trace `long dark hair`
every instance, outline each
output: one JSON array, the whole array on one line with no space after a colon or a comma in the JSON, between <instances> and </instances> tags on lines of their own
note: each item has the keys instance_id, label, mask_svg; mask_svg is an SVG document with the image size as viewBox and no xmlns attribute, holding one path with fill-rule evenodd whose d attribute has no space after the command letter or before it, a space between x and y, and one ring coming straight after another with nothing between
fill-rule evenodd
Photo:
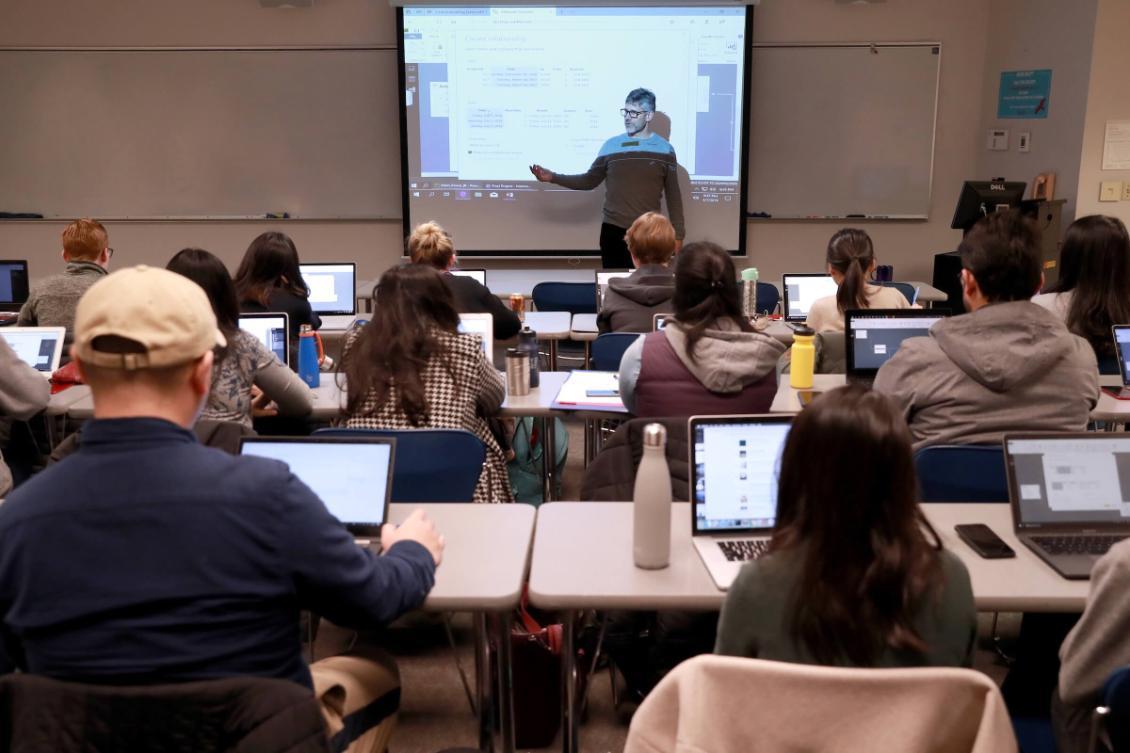
<instances>
[{"instance_id":1,"label":"long dark hair","mask_svg":"<svg viewBox=\"0 0 1130 753\"><path fill-rule=\"evenodd\" d=\"M868 234L861 229L845 228L836 232L829 241L826 253L826 263L844 276L836 295L837 307L841 313L851 309L861 309L868 308L868 300L866 294L867 274L875 259L873 244Z\"/></svg>"},{"instance_id":2,"label":"long dark hair","mask_svg":"<svg viewBox=\"0 0 1130 753\"><path fill-rule=\"evenodd\" d=\"M695 347L707 329L712 328L721 320L732 320L742 331L753 332L753 327L743 316L739 289L736 282L736 271L730 255L719 245L704 241L687 244L676 256L675 283L672 301L676 320L686 334L686 350L691 362L695 361Z\"/></svg>"},{"instance_id":3,"label":"long dark hair","mask_svg":"<svg viewBox=\"0 0 1130 753\"><path fill-rule=\"evenodd\" d=\"M233 337L238 329L239 306L235 287L227 268L217 256L205 250L197 248L185 248L173 256L167 264L166 269L186 277L199 285L206 293L216 317L218 326L230 346ZM221 362L229 349L225 347L216 352L216 363Z\"/></svg>"},{"instance_id":4,"label":"long dark hair","mask_svg":"<svg viewBox=\"0 0 1130 753\"><path fill-rule=\"evenodd\" d=\"M1060 253L1059 278L1052 291L1062 293L1073 291L1066 321L1069 330L1089 340L1097 354L1114 357L1114 348L1111 325L1130 323L1130 237L1124 224L1117 218L1099 215L1091 215L1077 219L1068 228Z\"/></svg>"},{"instance_id":5,"label":"long dark hair","mask_svg":"<svg viewBox=\"0 0 1130 753\"><path fill-rule=\"evenodd\" d=\"M285 233L270 231L261 234L252 241L244 255L234 279L239 301L244 302L255 302L267 307L270 293L273 288L281 288L300 298L308 298L309 289L301 275L297 250L293 241Z\"/></svg>"},{"instance_id":6,"label":"long dark hair","mask_svg":"<svg viewBox=\"0 0 1130 753\"><path fill-rule=\"evenodd\" d=\"M390 269L382 276L374 292L375 306L371 322L364 327L343 358L341 370L346 375L348 391L346 413L357 416L371 394L378 409L387 400L394 384L398 394L401 410L413 426L425 425L430 414L422 375L432 357L439 357L450 373L446 350L436 331L458 333L459 319L450 290L444 282L441 273L428 265L405 264Z\"/></svg>"},{"instance_id":7,"label":"long dark hair","mask_svg":"<svg viewBox=\"0 0 1130 753\"><path fill-rule=\"evenodd\" d=\"M859 386L846 386L819 397L795 419L784 448L780 472L776 526L770 546L773 552L796 550L804 557L797 586L791 597L791 630L798 644L807 647L819 663L834 663L845 658L857 666L873 665L885 648L922 653L928 648L913 625L916 609L940 581L940 541L918 508L910 435L903 417L885 395Z\"/></svg>"}]
</instances>

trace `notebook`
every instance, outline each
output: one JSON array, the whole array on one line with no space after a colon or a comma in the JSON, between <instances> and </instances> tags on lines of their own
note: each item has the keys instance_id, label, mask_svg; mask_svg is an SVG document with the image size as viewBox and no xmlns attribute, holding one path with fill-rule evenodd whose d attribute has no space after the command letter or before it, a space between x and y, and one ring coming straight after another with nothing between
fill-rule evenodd
<instances>
[{"instance_id":1,"label":"notebook","mask_svg":"<svg viewBox=\"0 0 1130 753\"><path fill-rule=\"evenodd\" d=\"M240 329L253 335L285 365L289 365L290 361L288 327L288 314L280 312L270 313L246 313L240 314L238 322Z\"/></svg>"},{"instance_id":2,"label":"notebook","mask_svg":"<svg viewBox=\"0 0 1130 753\"><path fill-rule=\"evenodd\" d=\"M463 276L470 277L476 280L481 284L486 286L486 269L471 269L459 268L447 270L449 273L456 276Z\"/></svg>"},{"instance_id":3,"label":"notebook","mask_svg":"<svg viewBox=\"0 0 1130 753\"><path fill-rule=\"evenodd\" d=\"M838 285L830 275L817 273L785 273L782 280L783 298L783 311L785 320L789 322L802 322L806 320L813 302L822 297L833 296L837 293Z\"/></svg>"},{"instance_id":4,"label":"notebook","mask_svg":"<svg viewBox=\"0 0 1130 753\"><path fill-rule=\"evenodd\" d=\"M339 263L308 263L300 265L300 272L310 291L309 301L314 312L319 315L324 329L347 329L351 327L356 317L356 264L351 262Z\"/></svg>"},{"instance_id":5,"label":"notebook","mask_svg":"<svg viewBox=\"0 0 1130 753\"><path fill-rule=\"evenodd\" d=\"M628 277L632 272L632 270L600 270L595 271L596 307L598 312L603 309L604 296L607 289L608 283L611 279L621 277Z\"/></svg>"},{"instance_id":6,"label":"notebook","mask_svg":"<svg viewBox=\"0 0 1130 753\"><path fill-rule=\"evenodd\" d=\"M460 322L459 327L459 332L481 335L483 350L489 362L493 359L493 316L488 313L464 313L459 315Z\"/></svg>"},{"instance_id":7,"label":"notebook","mask_svg":"<svg viewBox=\"0 0 1130 753\"><path fill-rule=\"evenodd\" d=\"M1114 544L1130 536L1130 433L1071 433L1067 434L1007 434L1003 440L1010 499L1015 531L1018 539L1066 579L1087 579L1095 562Z\"/></svg>"},{"instance_id":8,"label":"notebook","mask_svg":"<svg viewBox=\"0 0 1130 753\"><path fill-rule=\"evenodd\" d=\"M875 309L849 310L845 312L845 333L846 373L848 382L868 384L872 383L879 368L891 358L906 339L913 337L927 336L932 325L949 315L948 309Z\"/></svg>"},{"instance_id":9,"label":"notebook","mask_svg":"<svg viewBox=\"0 0 1130 753\"><path fill-rule=\"evenodd\" d=\"M22 305L28 300L29 292L28 261L16 260L0 260L0 311L18 312Z\"/></svg>"},{"instance_id":10,"label":"notebook","mask_svg":"<svg viewBox=\"0 0 1130 753\"><path fill-rule=\"evenodd\" d=\"M718 588L726 591L744 563L765 554L776 517L779 462L791 423L790 416L745 415L741 416L694 416L689 419L688 429L690 441L690 486L692 497L691 531L693 544Z\"/></svg>"},{"instance_id":11,"label":"notebook","mask_svg":"<svg viewBox=\"0 0 1130 753\"><path fill-rule=\"evenodd\" d=\"M0 334L14 351L19 358L48 379L59 366L61 360L66 331L64 327L0 327Z\"/></svg>"},{"instance_id":12,"label":"notebook","mask_svg":"<svg viewBox=\"0 0 1130 753\"><path fill-rule=\"evenodd\" d=\"M326 436L290 437L243 437L240 443L240 455L271 458L286 463L293 474L318 496L332 515L363 543L371 543L366 539L379 539L381 527L388 519L395 441L391 438L359 435L355 437Z\"/></svg>"},{"instance_id":13,"label":"notebook","mask_svg":"<svg viewBox=\"0 0 1130 753\"><path fill-rule=\"evenodd\" d=\"M1127 359L1130 355L1130 325L1114 325L1112 329L1115 346L1123 387L1118 390L1106 390L1119 399L1130 399L1130 364Z\"/></svg>"}]
</instances>

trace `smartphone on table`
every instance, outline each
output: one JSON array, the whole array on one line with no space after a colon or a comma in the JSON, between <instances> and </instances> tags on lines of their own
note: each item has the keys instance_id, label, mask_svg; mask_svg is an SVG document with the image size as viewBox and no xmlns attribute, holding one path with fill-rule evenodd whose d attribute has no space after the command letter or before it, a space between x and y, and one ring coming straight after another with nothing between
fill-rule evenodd
<instances>
[{"instance_id":1,"label":"smartphone on table","mask_svg":"<svg viewBox=\"0 0 1130 753\"><path fill-rule=\"evenodd\" d=\"M959 537L979 555L983 558L992 559L1016 557L1015 551L1005 542L989 527L983 524L961 524L955 526L955 530Z\"/></svg>"}]
</instances>

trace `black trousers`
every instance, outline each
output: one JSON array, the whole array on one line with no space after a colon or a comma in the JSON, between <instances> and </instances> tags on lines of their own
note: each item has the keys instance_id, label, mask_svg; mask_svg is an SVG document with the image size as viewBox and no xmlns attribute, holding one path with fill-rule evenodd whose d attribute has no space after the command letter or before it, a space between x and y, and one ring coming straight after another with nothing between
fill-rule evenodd
<instances>
[{"instance_id":1,"label":"black trousers","mask_svg":"<svg viewBox=\"0 0 1130 753\"><path fill-rule=\"evenodd\" d=\"M631 269L633 265L624 238L627 229L607 223L602 223L600 237L600 246L602 261L602 268L607 269Z\"/></svg>"}]
</instances>

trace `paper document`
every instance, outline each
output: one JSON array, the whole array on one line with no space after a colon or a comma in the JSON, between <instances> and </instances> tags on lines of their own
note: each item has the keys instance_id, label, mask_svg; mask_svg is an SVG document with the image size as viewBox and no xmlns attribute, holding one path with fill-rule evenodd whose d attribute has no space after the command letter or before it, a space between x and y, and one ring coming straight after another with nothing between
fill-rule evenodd
<instances>
[{"instance_id":1,"label":"paper document","mask_svg":"<svg viewBox=\"0 0 1130 753\"><path fill-rule=\"evenodd\" d=\"M617 372L592 371L573 371L561 387L551 407L603 410L621 412L626 412L618 392L618 376ZM610 396L590 396L590 392L615 392Z\"/></svg>"}]
</instances>

